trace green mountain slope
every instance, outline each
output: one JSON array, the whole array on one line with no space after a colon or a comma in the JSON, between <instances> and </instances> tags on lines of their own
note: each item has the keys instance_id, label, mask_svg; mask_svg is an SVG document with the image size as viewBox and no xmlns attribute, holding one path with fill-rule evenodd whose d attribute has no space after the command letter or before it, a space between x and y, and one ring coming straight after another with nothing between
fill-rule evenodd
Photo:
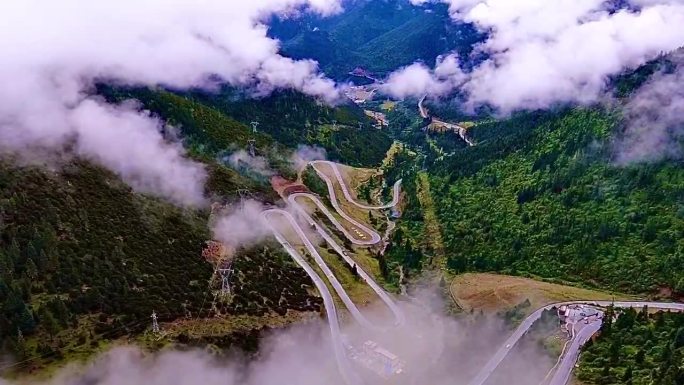
<instances>
[{"instance_id":1,"label":"green mountain slope","mask_svg":"<svg viewBox=\"0 0 684 385\"><path fill-rule=\"evenodd\" d=\"M481 39L475 30L461 25L456 25L449 19L444 10L440 8L432 12L422 12L403 24L371 40L358 48L354 52L358 57L358 65L375 73L384 74L417 61L421 61L430 66L434 66L436 57L447 52L456 51L460 56L465 58L472 51L472 45Z\"/></svg>"},{"instance_id":2,"label":"green mountain slope","mask_svg":"<svg viewBox=\"0 0 684 385\"><path fill-rule=\"evenodd\" d=\"M613 161L617 137L623 129L621 106L624 99L611 110L602 107L586 108L559 108L547 111L524 111L504 119L489 117L466 117L455 111L455 120L481 119L467 134L477 144L473 147L462 146L454 133L424 133L413 104L406 108L398 107L391 115L390 131L415 151L414 161L403 166L400 172L424 185L427 174L432 199L422 200L437 202L437 214L447 259L444 264L453 272L490 271L521 275L677 299L684 294L684 242L684 168L681 160L672 159L621 166ZM616 95L627 98L656 73L675 71L676 51L612 78L611 84ZM421 262L417 264L409 246L392 262L404 265L404 270L425 268L438 253L422 240L428 237L426 225L406 241L405 236L395 245L420 245Z\"/></svg>"},{"instance_id":3,"label":"green mountain slope","mask_svg":"<svg viewBox=\"0 0 684 385\"><path fill-rule=\"evenodd\" d=\"M159 200L134 193L114 175L85 161L76 160L57 173L31 167L18 167L7 161L0 164L0 347L22 363L8 368L12 371L32 371L54 362L87 356L109 342L126 336L132 338L149 328L151 311L157 312L161 322L192 317L206 317L212 315L206 301L211 299L220 282L210 281L214 267L202 257L202 251L211 235L208 225L208 212L182 210ZM231 317L254 316L276 313L284 317L288 311L316 311L320 300L307 292L313 286L306 275L278 247L262 247L239 251L235 260L234 293L232 303L218 306L228 316L223 320L229 325ZM235 189L245 189L267 201L273 193L221 165L211 164L207 194L229 200L238 199ZM236 338L226 339L238 345L253 341L241 339L242 330L237 330ZM264 323L255 322L250 326L258 331ZM284 301L263 301L276 295ZM259 273L264 270L272 272L267 276Z\"/></svg>"},{"instance_id":4,"label":"green mountain slope","mask_svg":"<svg viewBox=\"0 0 684 385\"><path fill-rule=\"evenodd\" d=\"M675 312L658 312L650 315L648 307L640 309L628 309L620 312L615 323L604 323L598 338L588 343L582 353L577 378L586 384L624 384L643 385L647 384L664 385L684 383L684 369L681 365L684 360L684 314ZM612 315L613 310L609 308L607 315Z\"/></svg>"},{"instance_id":5,"label":"green mountain slope","mask_svg":"<svg viewBox=\"0 0 684 385\"><path fill-rule=\"evenodd\" d=\"M601 110L570 109L553 112L523 113L506 120L484 123L469 131L478 146L456 149L451 156L439 158L428 154L431 193L437 205L449 268L454 272L475 271L497 271L512 274L530 275L633 292L652 293L673 291L673 295L684 292L684 271L672 267L684 265L684 170L680 163L669 161L620 167L611 164L611 138L618 128L618 116Z\"/></svg>"},{"instance_id":6,"label":"green mountain slope","mask_svg":"<svg viewBox=\"0 0 684 385\"><path fill-rule=\"evenodd\" d=\"M255 121L259 122L258 131L272 138L274 142L293 148L301 144L315 145L325 148L330 159L340 161L354 166L367 167L375 166L381 162L392 141L386 131L375 129L369 119L359 107L351 103L335 107L324 105L309 97L300 93L289 91L281 91L260 99L247 98L238 94L233 90L226 90L218 94L204 94L196 93L189 96L194 100L217 110L245 124Z\"/></svg>"},{"instance_id":7,"label":"green mountain slope","mask_svg":"<svg viewBox=\"0 0 684 385\"><path fill-rule=\"evenodd\" d=\"M357 67L363 67L381 76L399 67L408 65L416 61L423 61L433 66L436 57L455 50L466 59L474 44L483 38L471 25L453 22L449 17L447 7L443 4L428 4L418 7L411 5L409 1L403 0L369 1L364 0L345 3L345 12L337 16L324 19L312 17L296 20L274 20L271 24L270 35L282 41L281 51L284 55L298 59L309 58L316 60L327 75L335 79L342 80L348 77L347 73Z\"/></svg>"},{"instance_id":8,"label":"green mountain slope","mask_svg":"<svg viewBox=\"0 0 684 385\"><path fill-rule=\"evenodd\" d=\"M156 199L134 192L113 174L84 160L74 160L58 171L15 165L10 158L0 162L0 343L0 347L20 360L21 364L9 367L11 371L30 371L77 357L87 357L109 341L124 337L134 338L150 326L150 313L154 310L162 321L212 316L210 302L219 282L211 279L214 267L201 256L211 235L208 210L183 210ZM254 135L246 124L228 116L224 104L158 90L137 89L129 90L100 87L100 93L113 103L132 98L138 99L144 108L177 127L192 157L206 164L208 172L207 193L215 202L227 203L239 200L238 191L246 192L264 202L274 203L278 198L266 180L244 175L215 161L223 152L246 147L248 139L255 138L259 152L268 156L275 169L288 173L291 166L285 163L278 167L277 156L286 159L305 136L302 123L311 119L309 143L325 145L332 154L364 164L380 160L390 143L387 135L371 128L358 129L357 122L367 123L364 112L350 108L327 108L295 93L258 101L241 99L233 108L248 111L260 119L265 132ZM181 327L168 335L165 340L216 344L226 349L232 344L253 350L260 329L269 325L258 318L269 313L268 322L280 324L296 318L298 312L319 311L320 299L310 293L312 285L305 273L276 245L265 245L253 249L239 250L234 263L236 272L231 278L234 291L231 302L217 306L224 315L222 336L211 336L211 330L188 336ZM331 130L328 123L336 118L342 128L337 131ZM303 112L289 118L283 116L288 109ZM250 322L230 323L235 318L253 317Z\"/></svg>"}]
</instances>

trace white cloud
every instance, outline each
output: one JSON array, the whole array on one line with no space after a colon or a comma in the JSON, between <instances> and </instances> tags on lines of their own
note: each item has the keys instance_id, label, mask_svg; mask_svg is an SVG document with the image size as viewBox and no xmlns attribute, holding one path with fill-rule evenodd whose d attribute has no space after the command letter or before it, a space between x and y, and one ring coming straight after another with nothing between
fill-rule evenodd
<instances>
[{"instance_id":1,"label":"white cloud","mask_svg":"<svg viewBox=\"0 0 684 385\"><path fill-rule=\"evenodd\" d=\"M291 162L294 166L296 170L300 170L304 168L312 161L319 160L323 160L327 159L327 153L325 149L321 147L316 146L302 145L298 145L297 150L291 157Z\"/></svg>"},{"instance_id":2,"label":"white cloud","mask_svg":"<svg viewBox=\"0 0 684 385\"><path fill-rule=\"evenodd\" d=\"M273 176L275 173L270 167L267 159L261 156L252 156L244 150L237 150L228 157L228 162L234 169L239 170L245 168L249 169L251 171L267 177Z\"/></svg>"},{"instance_id":3,"label":"white cloud","mask_svg":"<svg viewBox=\"0 0 684 385\"><path fill-rule=\"evenodd\" d=\"M212 225L213 238L228 246L231 250L256 244L272 234L261 215L265 208L261 202L247 199L226 209L225 212L221 213Z\"/></svg>"},{"instance_id":4,"label":"white cloud","mask_svg":"<svg viewBox=\"0 0 684 385\"><path fill-rule=\"evenodd\" d=\"M181 88L209 85L208 78L217 76L232 84L253 86L262 93L277 88L293 88L329 101L338 98L333 82L318 75L316 62L291 60L278 55L278 43L266 36L266 27L259 22L274 13L286 13L302 6L326 15L339 10L338 0L258 0L247 2L212 0L112 0L94 1L66 0L56 1L24 0L1 2L0 47L3 63L0 67L0 150L24 153L37 148L59 149L74 140L79 154L95 160L116 172L136 189L169 198L178 203L196 205L203 203L202 186L205 176L201 167L185 158L181 147L163 141L159 122L129 107L108 106L88 94L96 80L106 80L129 85L160 85Z\"/></svg>"},{"instance_id":5,"label":"white cloud","mask_svg":"<svg viewBox=\"0 0 684 385\"><path fill-rule=\"evenodd\" d=\"M616 142L615 151L615 161L619 164L627 164L635 162L659 160L666 157L675 158L681 158L684 132L684 72L681 68L672 74L658 74L632 96L624 109L626 126Z\"/></svg>"},{"instance_id":6,"label":"white cloud","mask_svg":"<svg viewBox=\"0 0 684 385\"><path fill-rule=\"evenodd\" d=\"M420 96L427 94L437 96L444 95L462 84L465 79L465 75L461 70L458 63L458 58L454 55L448 55L443 58L438 58L436 68L432 70L420 63L416 63L396 71L389 76L385 83L381 85L381 91L394 97L402 99L411 96Z\"/></svg>"},{"instance_id":7,"label":"white cloud","mask_svg":"<svg viewBox=\"0 0 684 385\"><path fill-rule=\"evenodd\" d=\"M595 101L603 92L607 76L619 72L627 67L635 67L662 52L670 51L684 45L684 3L677 0L634 0L630 2L640 11L620 10L616 12L606 11L604 0L442 0L449 5L453 18L473 23L480 29L489 33L489 38L477 49L489 54L490 58L473 70L463 88L469 95L471 104L490 103L505 112L520 108L544 108L556 103L569 101L584 103ZM417 86L430 83L422 78Z\"/></svg>"}]
</instances>

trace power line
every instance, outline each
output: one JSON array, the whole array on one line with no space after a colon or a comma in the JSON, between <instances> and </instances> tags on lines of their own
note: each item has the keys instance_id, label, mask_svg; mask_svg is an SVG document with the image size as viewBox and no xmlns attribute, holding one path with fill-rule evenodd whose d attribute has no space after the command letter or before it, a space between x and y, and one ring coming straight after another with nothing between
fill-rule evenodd
<instances>
[{"instance_id":1,"label":"power line","mask_svg":"<svg viewBox=\"0 0 684 385\"><path fill-rule=\"evenodd\" d=\"M93 335L93 340L102 339L106 338L109 334L115 334L123 329L129 330L128 329L148 322L147 319L143 319L135 321L128 324L123 324L116 328L114 328L102 333ZM54 352L47 353L29 358L18 362L0 367L0 374L6 370L11 368L20 366L24 364L32 362L42 358L48 358L57 355L59 351L52 351ZM65 350L71 351L75 351L75 349L86 345L86 343L82 344L70 347Z\"/></svg>"}]
</instances>

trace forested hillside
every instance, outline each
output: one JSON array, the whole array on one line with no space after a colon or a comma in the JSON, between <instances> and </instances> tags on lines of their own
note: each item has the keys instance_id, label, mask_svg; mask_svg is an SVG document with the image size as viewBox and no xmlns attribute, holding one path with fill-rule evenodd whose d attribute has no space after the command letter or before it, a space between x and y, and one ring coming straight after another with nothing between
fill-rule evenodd
<instances>
[{"instance_id":1,"label":"forested hillside","mask_svg":"<svg viewBox=\"0 0 684 385\"><path fill-rule=\"evenodd\" d=\"M31 369L77 352L84 353L105 341L123 336L134 336L149 327L151 311L156 311L162 322L189 317L207 317L217 310L229 316L260 316L270 313L286 316L289 311L319 311L321 299L312 295L310 279L278 247L266 246L238 251L231 280L234 290L231 302L213 309L205 302L220 283L212 279L213 266L203 258L202 252L211 236L208 210L185 210L134 192L111 173L84 160L75 159L56 171L19 165L5 158L0 168L0 343L18 358L28 360L18 369ZM116 88L100 85L97 92L113 104L134 98L155 116L177 128L177 133L192 157L206 165L209 174L205 193L216 202L231 203L239 199L238 190L264 202L275 203L278 198L265 178L256 178L224 165L221 157L247 146L250 139L255 139L258 154L266 157L273 169L288 177L292 175L291 155L300 143L325 147L332 158L356 165L378 164L391 144L388 134L371 127L362 111L355 106L328 107L298 93L282 92L263 99L250 99L229 90L216 94L193 93L179 94L159 89L133 88ZM228 342L245 343L253 350L254 334L243 337L218 339L226 347ZM248 124L253 120L260 121L259 132L254 134ZM253 324L258 331L263 325Z\"/></svg>"},{"instance_id":2,"label":"forested hillside","mask_svg":"<svg viewBox=\"0 0 684 385\"><path fill-rule=\"evenodd\" d=\"M449 52L456 51L465 59L471 51L473 44L481 40L482 36L470 24L454 23L449 17L447 7L443 4L425 4L419 7L413 6L406 0L372 1L361 0L345 2L346 12L337 16L323 19L314 17L294 20L272 20L270 34L282 41L282 52L287 56L295 58L311 58L318 61L322 69L327 75L339 80L347 78L347 73L357 67L361 67L381 76L399 67L408 65L420 60L430 65L434 65L436 57Z\"/></svg>"},{"instance_id":3,"label":"forested hillside","mask_svg":"<svg viewBox=\"0 0 684 385\"><path fill-rule=\"evenodd\" d=\"M325 149L330 159L356 166L373 166L381 161L392 142L386 132L375 129L359 107L351 103L335 107L328 106L300 93L289 91L282 91L263 98L255 98L234 89L228 88L216 93L197 92L178 94L162 90L138 89L116 89L101 86L99 92L113 102L119 102L128 99L135 99L157 116L180 128L190 150L196 154L211 158L221 152L228 153L246 147L249 139L254 138L261 155L265 155L273 167L286 174L288 165L284 164L292 150L303 144L319 146ZM258 132L253 134L250 124L254 121L258 122Z\"/></svg>"},{"instance_id":4,"label":"forested hillside","mask_svg":"<svg viewBox=\"0 0 684 385\"><path fill-rule=\"evenodd\" d=\"M671 267L683 265L684 207L681 200L684 192L684 169L676 161L618 167L610 162L610 137L616 126L616 117L606 111L576 109L550 113L526 114L507 121L483 124L471 132L478 145L474 148L457 151L455 155L433 165L431 183L434 195L441 198L440 213L446 246L450 254L449 266L455 271L498 271L589 283L631 292L657 292L660 288L684 292L684 276L682 270Z\"/></svg>"},{"instance_id":5,"label":"forested hillside","mask_svg":"<svg viewBox=\"0 0 684 385\"><path fill-rule=\"evenodd\" d=\"M380 163L392 141L385 131L375 129L372 123L361 108L350 102L334 107L328 106L300 93L289 91L280 91L266 97L256 99L247 97L234 90L228 89L216 94L194 93L190 97L203 104L211 107L245 124L255 121L259 122L258 130L270 136L277 143L294 148L301 144L315 145L325 148L330 159L360 167L371 167Z\"/></svg>"},{"instance_id":6,"label":"forested hillside","mask_svg":"<svg viewBox=\"0 0 684 385\"><path fill-rule=\"evenodd\" d=\"M29 370L68 356L73 352L87 352L108 340L135 335L149 328L151 311L156 311L162 321L211 315L206 299L219 283L211 282L213 266L203 258L202 251L210 237L207 211L188 211L133 192L114 175L85 161L75 160L56 173L33 167L19 167L4 160L0 165L0 340L5 350L24 362L13 369ZM239 251L237 258L233 301L225 311L233 315L262 315L272 311L285 316L288 309L303 311L317 311L319 299L310 295L305 288L313 287L306 274L276 248L262 248ZM212 165L207 193L235 200L235 189L246 189L268 201L273 194L223 166ZM270 269L271 275L258 274L265 268Z\"/></svg>"},{"instance_id":7,"label":"forested hillside","mask_svg":"<svg viewBox=\"0 0 684 385\"><path fill-rule=\"evenodd\" d=\"M426 124L417 117L412 102L405 108L399 106L388 115L392 134L418 151L417 161L428 171L432 199L436 204L449 267L453 272L492 271L558 280L628 292L643 293L677 298L684 295L684 270L677 268L684 265L684 168L680 160L667 159L656 162L619 165L614 162L615 140L622 127L620 104L612 110L603 107L585 108L560 107L552 110L519 112L507 118L498 119L484 115L469 118L479 123L467 133L477 145L467 148L455 133L432 133L419 130ZM627 98L654 73L673 69L666 55L636 69L627 71L613 79L614 90ZM423 247L423 256L432 257L434 253ZM425 234L419 234L413 241L417 245ZM407 268L416 263L406 260L404 264Z\"/></svg>"},{"instance_id":8,"label":"forested hillside","mask_svg":"<svg viewBox=\"0 0 684 385\"><path fill-rule=\"evenodd\" d=\"M684 385L684 369L681 365L684 360L684 314L677 312L670 313L660 311L654 314L646 307L641 309L628 309L621 311L614 323L604 323L598 337L586 345L582 354L577 376L584 384L593 385L625 384L630 385ZM615 313L610 307L606 314L608 318Z\"/></svg>"}]
</instances>

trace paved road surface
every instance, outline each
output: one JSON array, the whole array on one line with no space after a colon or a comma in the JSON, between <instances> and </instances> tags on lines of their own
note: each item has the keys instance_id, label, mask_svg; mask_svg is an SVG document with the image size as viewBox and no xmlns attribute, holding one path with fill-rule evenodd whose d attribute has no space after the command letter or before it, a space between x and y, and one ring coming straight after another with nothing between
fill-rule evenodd
<instances>
[{"instance_id":1,"label":"paved road surface","mask_svg":"<svg viewBox=\"0 0 684 385\"><path fill-rule=\"evenodd\" d=\"M277 240L297 263L305 270L316 286L323 299L330 329L333 348L337 364L344 381L348 385L363 385L363 382L358 375L352 368L348 359L342 342L339 323L336 310L332 296L327 287L321 278L299 253L299 252L286 241L284 236L272 225L271 217L277 215L282 216L289 221L294 228L298 228L299 226L292 215L286 211L278 209L272 209L262 212L261 216L274 234Z\"/></svg>"},{"instance_id":2,"label":"paved road surface","mask_svg":"<svg viewBox=\"0 0 684 385\"><path fill-rule=\"evenodd\" d=\"M475 143L467 137L467 129L460 125L439 120L438 118L432 116L432 123L444 126L458 133L460 137L467 145L473 147ZM419 99L418 107L420 115L424 119L430 118L429 112L424 106L424 102L427 95Z\"/></svg>"},{"instance_id":3,"label":"paved road surface","mask_svg":"<svg viewBox=\"0 0 684 385\"><path fill-rule=\"evenodd\" d=\"M420 116L424 119L430 118L429 117L428 111L424 108L424 102L426 98L427 95L424 95L419 101L418 105Z\"/></svg>"},{"instance_id":4,"label":"paved road surface","mask_svg":"<svg viewBox=\"0 0 684 385\"><path fill-rule=\"evenodd\" d=\"M359 275L375 292L391 311L395 319L395 325L399 326L405 322L405 317L403 313L396 304L384 290L373 280L371 276L364 271L362 267L357 264L349 255L347 251L335 241L329 233L312 218L305 208L304 208L295 201L296 196L302 196L299 194L293 194L288 199L292 205L297 211L321 236L345 261L350 266L357 265L357 271ZM307 198L315 201L319 201L317 197L310 194L304 194ZM326 214L331 221L334 219L330 214Z\"/></svg>"},{"instance_id":5,"label":"paved road surface","mask_svg":"<svg viewBox=\"0 0 684 385\"><path fill-rule=\"evenodd\" d=\"M600 329L602 322L597 320L582 328L575 336L570 346L564 355L549 384L550 385L565 385L569 380L580 353L581 347Z\"/></svg>"},{"instance_id":6,"label":"paved road surface","mask_svg":"<svg viewBox=\"0 0 684 385\"><path fill-rule=\"evenodd\" d=\"M338 182L341 187L344 196L346 200L358 207L369 210L379 210L391 208L396 206L400 198L400 192L402 181L401 179L396 182L393 187L393 198L391 202L383 205L375 206L366 205L356 202L350 193L346 184L336 163L328 161L314 161L310 163L319 176L326 182L331 202L336 210L342 215L342 211L336 204L337 201L333 183L327 175L319 169L318 170L317 165L326 164L332 169Z\"/></svg>"},{"instance_id":7,"label":"paved road surface","mask_svg":"<svg viewBox=\"0 0 684 385\"><path fill-rule=\"evenodd\" d=\"M370 236L370 240L360 240L346 229L320 200L317 196L307 193L293 193L288 198L289 203L296 208L301 207L296 200L298 198L303 198L311 200L318 208L332 223L336 228L340 231L353 243L357 245L368 246L375 245L381 241L381 237L377 232L361 223L342 211L336 203L332 203L338 213L338 214L358 228L363 232Z\"/></svg>"},{"instance_id":8,"label":"paved road surface","mask_svg":"<svg viewBox=\"0 0 684 385\"><path fill-rule=\"evenodd\" d=\"M274 234L278 241L290 255L309 275L323 298L330 328L333 347L338 367L346 384L351 385L362 385L363 382L351 366L346 354L342 341L337 311L331 294L324 282L306 260L285 238L273 224L272 220L276 215L286 219L290 226L294 230L321 270L326 276L331 285L357 322L367 328L379 329L363 316L325 262L310 239L292 214L284 210L278 209L271 209L263 211L261 216ZM338 244L322 226L318 224L296 200L296 198L304 198L312 200L328 219L353 243L361 245L372 245L383 241L378 233L347 215L339 206L332 181L312 164L317 173L325 180L328 187L331 202L338 214L372 236L370 241L360 241L347 232L323 203L315 195L303 193L292 194L287 200L296 210L350 266L356 265L359 276L372 288L391 311L395 318L395 325L402 325L405 319L403 313L385 291L350 257L345 249ZM326 161L334 171L345 196L348 200L357 206L371 210L393 207L398 203L401 181L394 184L394 197L392 203L382 206L375 207L362 205L355 202L349 193L337 165Z\"/></svg>"},{"instance_id":9,"label":"paved road surface","mask_svg":"<svg viewBox=\"0 0 684 385\"><path fill-rule=\"evenodd\" d=\"M535 311L523 321L523 322L503 344L470 382L469 385L483 385L508 354L515 345L537 320L540 318L543 311L564 305L581 304L592 305L604 307L614 304L615 307L627 308L631 307L640 308L646 305L650 308L667 310L665 309L684 311L684 304L680 303L670 303L627 301L571 301L548 305ZM564 357L560 365L558 370L554 376L555 381L559 381L563 378L569 378L582 344L573 342L573 343L566 353L567 361L573 361L570 366ZM551 385L565 385L565 383L556 382ZM584 337L581 332L576 338ZM600 322L596 322L599 329L600 327ZM584 333L589 333L590 329ZM574 355L575 359L571 359Z\"/></svg>"},{"instance_id":10,"label":"paved road surface","mask_svg":"<svg viewBox=\"0 0 684 385\"><path fill-rule=\"evenodd\" d=\"M309 253L312 255L316 263L328 280L333 288L350 312L353 318L361 325L368 328L376 328L373 324L366 319L358 309L346 292L342 285L328 266L320 254L315 246L308 237L306 233L292 215L287 212L286 218L291 226L295 231L304 244Z\"/></svg>"}]
</instances>

